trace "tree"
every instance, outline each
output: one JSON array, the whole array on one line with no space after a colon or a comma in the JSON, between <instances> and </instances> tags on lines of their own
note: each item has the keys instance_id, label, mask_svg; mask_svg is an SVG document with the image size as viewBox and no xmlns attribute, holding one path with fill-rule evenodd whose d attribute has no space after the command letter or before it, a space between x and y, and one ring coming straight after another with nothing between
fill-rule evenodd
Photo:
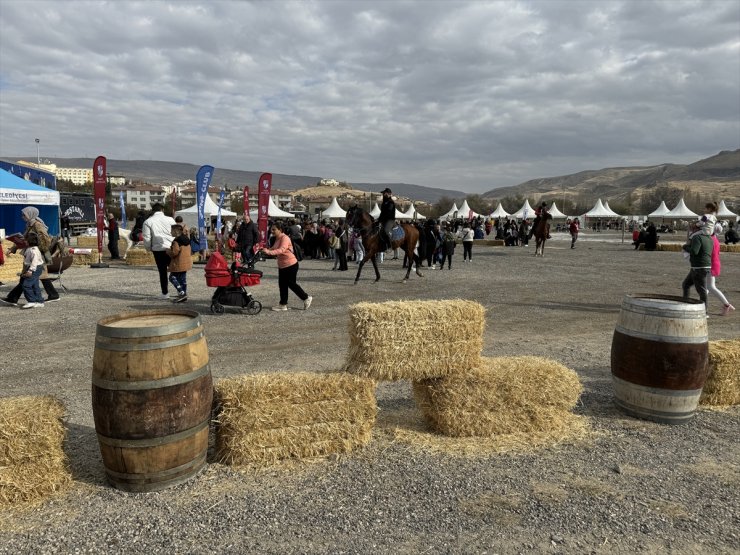
<instances>
[{"instance_id":1,"label":"tree","mask_svg":"<svg viewBox=\"0 0 740 555\"><path fill-rule=\"evenodd\" d=\"M478 213L483 215L487 215L491 213L495 207L491 205L490 200L483 198L480 194L471 194L466 197L468 204L472 210Z\"/></svg>"},{"instance_id":2,"label":"tree","mask_svg":"<svg viewBox=\"0 0 740 555\"><path fill-rule=\"evenodd\" d=\"M428 217L437 218L442 215L449 211L455 201L454 199L448 196L444 195L439 198L437 202L432 205Z\"/></svg>"}]
</instances>

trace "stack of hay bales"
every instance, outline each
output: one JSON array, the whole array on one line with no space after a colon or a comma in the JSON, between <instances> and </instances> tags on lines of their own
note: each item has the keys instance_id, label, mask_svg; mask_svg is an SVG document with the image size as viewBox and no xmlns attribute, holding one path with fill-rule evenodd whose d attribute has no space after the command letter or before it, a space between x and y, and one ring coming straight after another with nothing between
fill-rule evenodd
<instances>
[{"instance_id":1,"label":"stack of hay bales","mask_svg":"<svg viewBox=\"0 0 740 555\"><path fill-rule=\"evenodd\" d=\"M347 372L379 381L390 381L402 379L417 380L445 376L477 366L481 356L485 318L484 308L477 302L458 300L437 300L433 301L395 301L380 303L359 303L350 307L350 346L345 367Z\"/></svg>"},{"instance_id":2,"label":"stack of hay bales","mask_svg":"<svg viewBox=\"0 0 740 555\"><path fill-rule=\"evenodd\" d=\"M77 247L82 248L97 248L98 245L97 240L97 236L77 236ZM128 247L128 242L124 239L119 239L118 244L120 254L121 253L125 253ZM104 241L104 252L110 254L108 250L107 241Z\"/></svg>"},{"instance_id":3,"label":"stack of hay bales","mask_svg":"<svg viewBox=\"0 0 740 555\"><path fill-rule=\"evenodd\" d=\"M656 245L655 251L676 252L681 252L683 243L660 243ZM644 244L640 244L639 250L646 250Z\"/></svg>"},{"instance_id":4,"label":"stack of hay bales","mask_svg":"<svg viewBox=\"0 0 740 555\"><path fill-rule=\"evenodd\" d=\"M16 282L20 279L18 275L21 271L23 266L23 255L19 253L6 255L4 264L0 266L0 282Z\"/></svg>"},{"instance_id":5,"label":"stack of hay bales","mask_svg":"<svg viewBox=\"0 0 740 555\"><path fill-rule=\"evenodd\" d=\"M82 266L87 265L94 264L99 262L99 254L97 248L92 248L90 254L73 254L73 266Z\"/></svg>"},{"instance_id":6,"label":"stack of hay bales","mask_svg":"<svg viewBox=\"0 0 740 555\"><path fill-rule=\"evenodd\" d=\"M235 465L256 464L272 464L282 459L316 457L337 453L344 453L366 444L370 440L377 411L374 381L342 373L322 374L321 373L260 374L222 380L215 386L215 395L218 408L216 435L217 458L222 462Z\"/></svg>"},{"instance_id":7,"label":"stack of hay bales","mask_svg":"<svg viewBox=\"0 0 740 555\"><path fill-rule=\"evenodd\" d=\"M65 410L63 404L52 397L20 397L0 399L0 509L14 505L32 503L65 489L71 482L71 476L63 449L65 432L61 419Z\"/></svg>"},{"instance_id":8,"label":"stack of hay bales","mask_svg":"<svg viewBox=\"0 0 740 555\"><path fill-rule=\"evenodd\" d=\"M505 246L505 241L500 239L494 239L492 240L488 240L484 243L489 246L494 246L501 247Z\"/></svg>"},{"instance_id":9,"label":"stack of hay bales","mask_svg":"<svg viewBox=\"0 0 740 555\"><path fill-rule=\"evenodd\" d=\"M152 253L143 248L137 248L128 249L126 256L126 264L134 266L152 266L156 264Z\"/></svg>"},{"instance_id":10,"label":"stack of hay bales","mask_svg":"<svg viewBox=\"0 0 740 555\"><path fill-rule=\"evenodd\" d=\"M700 400L700 404L705 405L724 406L740 404L740 338L735 340L715 341L709 341L709 374L705 383Z\"/></svg>"},{"instance_id":11,"label":"stack of hay bales","mask_svg":"<svg viewBox=\"0 0 740 555\"><path fill-rule=\"evenodd\" d=\"M740 244L727 244L721 243L720 248L720 252L729 252L736 253L740 252Z\"/></svg>"},{"instance_id":12,"label":"stack of hay bales","mask_svg":"<svg viewBox=\"0 0 740 555\"><path fill-rule=\"evenodd\" d=\"M534 356L482 358L478 366L448 377L414 382L414 396L427 421L434 430L445 435L456 437L480 436L489 437L500 434L535 433L558 431L569 425L573 417L571 411L574 407L582 390L581 385L575 372L554 361Z\"/></svg>"}]
</instances>

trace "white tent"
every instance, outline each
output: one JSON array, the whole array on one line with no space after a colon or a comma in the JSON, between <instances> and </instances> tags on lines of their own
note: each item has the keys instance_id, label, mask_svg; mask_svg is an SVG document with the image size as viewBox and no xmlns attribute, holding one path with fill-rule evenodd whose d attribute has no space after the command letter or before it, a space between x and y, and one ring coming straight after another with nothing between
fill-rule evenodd
<instances>
[{"instance_id":1,"label":"white tent","mask_svg":"<svg viewBox=\"0 0 740 555\"><path fill-rule=\"evenodd\" d=\"M444 214L439 217L440 220L448 220L454 218L458 212L458 208L455 202L452 207L448 212Z\"/></svg>"},{"instance_id":2,"label":"white tent","mask_svg":"<svg viewBox=\"0 0 740 555\"><path fill-rule=\"evenodd\" d=\"M412 202L409 208L405 213L405 214L413 219L426 219L425 216L424 216L417 211L413 203Z\"/></svg>"},{"instance_id":3,"label":"white tent","mask_svg":"<svg viewBox=\"0 0 740 555\"><path fill-rule=\"evenodd\" d=\"M509 216L509 213L505 211L502 207L500 201L497 207L489 216L495 218L504 218Z\"/></svg>"},{"instance_id":4,"label":"white tent","mask_svg":"<svg viewBox=\"0 0 740 555\"><path fill-rule=\"evenodd\" d=\"M479 214L473 211L469 206L466 199L458 211L458 217L463 217L461 218L467 219L474 218L479 216Z\"/></svg>"},{"instance_id":5,"label":"white tent","mask_svg":"<svg viewBox=\"0 0 740 555\"><path fill-rule=\"evenodd\" d=\"M346 218L346 211L341 208L338 204L336 197L334 197L330 205L327 209L322 212L322 218Z\"/></svg>"},{"instance_id":6,"label":"white tent","mask_svg":"<svg viewBox=\"0 0 740 555\"><path fill-rule=\"evenodd\" d=\"M605 208L601 200L602 199L598 199L595 205L591 210L584 214L585 217L596 218L606 218L613 217L613 213Z\"/></svg>"},{"instance_id":7,"label":"white tent","mask_svg":"<svg viewBox=\"0 0 740 555\"><path fill-rule=\"evenodd\" d=\"M603 205L606 210L611 213L612 216L616 217L620 217L621 216L611 209L608 203L608 199L607 201L605 201Z\"/></svg>"},{"instance_id":8,"label":"white tent","mask_svg":"<svg viewBox=\"0 0 740 555\"><path fill-rule=\"evenodd\" d=\"M728 209L723 199L720 203L718 211L717 216L721 218L730 218L735 217L736 219L738 215Z\"/></svg>"},{"instance_id":9,"label":"white tent","mask_svg":"<svg viewBox=\"0 0 740 555\"><path fill-rule=\"evenodd\" d=\"M268 205L268 216L272 218L293 218L296 216L289 212L283 210L278 207L270 195ZM250 211L250 215L254 220L258 215L256 210L254 211Z\"/></svg>"},{"instance_id":10,"label":"white tent","mask_svg":"<svg viewBox=\"0 0 740 555\"><path fill-rule=\"evenodd\" d=\"M182 216L184 223L191 227L197 228L198 224L198 208L196 203L190 207L175 212L175 216ZM218 205L211 199L210 195L206 195L204 206L204 216L207 222L209 221L211 217L216 217L218 214ZM225 208L222 208L221 213L222 219L229 218L236 218L237 214Z\"/></svg>"},{"instance_id":11,"label":"white tent","mask_svg":"<svg viewBox=\"0 0 740 555\"><path fill-rule=\"evenodd\" d=\"M522 206L518 211L511 215L514 219L526 219L534 216L534 210L529 203L527 199Z\"/></svg>"},{"instance_id":12,"label":"white tent","mask_svg":"<svg viewBox=\"0 0 740 555\"><path fill-rule=\"evenodd\" d=\"M406 220L413 219L413 217L397 209L396 210L395 215L395 219L398 220Z\"/></svg>"},{"instance_id":13,"label":"white tent","mask_svg":"<svg viewBox=\"0 0 740 555\"><path fill-rule=\"evenodd\" d=\"M665 217L672 218L683 218L698 217L698 215L686 207L685 203L682 197L676 206L676 207L669 212Z\"/></svg>"},{"instance_id":14,"label":"white tent","mask_svg":"<svg viewBox=\"0 0 740 555\"><path fill-rule=\"evenodd\" d=\"M668 215L670 211L667 207L664 201L661 201L661 203L657 209L649 214L648 213L648 217L663 217L668 216Z\"/></svg>"},{"instance_id":15,"label":"white tent","mask_svg":"<svg viewBox=\"0 0 740 555\"><path fill-rule=\"evenodd\" d=\"M380 209L377 203L378 202L376 202L373 208L369 213L374 219L378 218L380 214Z\"/></svg>"},{"instance_id":16,"label":"white tent","mask_svg":"<svg viewBox=\"0 0 740 555\"><path fill-rule=\"evenodd\" d=\"M567 216L558 209L554 201L549 208L548 211L552 217L553 218L567 218Z\"/></svg>"}]
</instances>

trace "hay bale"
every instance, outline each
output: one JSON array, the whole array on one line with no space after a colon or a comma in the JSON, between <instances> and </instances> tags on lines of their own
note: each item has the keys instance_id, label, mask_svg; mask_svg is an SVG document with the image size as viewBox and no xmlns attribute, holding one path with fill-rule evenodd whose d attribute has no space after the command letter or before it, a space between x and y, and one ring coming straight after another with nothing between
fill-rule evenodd
<instances>
[{"instance_id":1,"label":"hay bale","mask_svg":"<svg viewBox=\"0 0 740 555\"><path fill-rule=\"evenodd\" d=\"M414 301L395 301L380 303L359 303L350 307L350 345L345 368L347 372L381 381L408 379L417 380L448 375L479 365L482 348L485 319L485 309L478 302L459 300Z\"/></svg>"},{"instance_id":2,"label":"hay bale","mask_svg":"<svg viewBox=\"0 0 740 555\"><path fill-rule=\"evenodd\" d=\"M720 252L725 252L736 253L740 252L740 244L727 244L721 243L720 246Z\"/></svg>"},{"instance_id":3,"label":"hay bale","mask_svg":"<svg viewBox=\"0 0 740 555\"><path fill-rule=\"evenodd\" d=\"M709 374L703 389L700 401L702 405L724 406L740 404L740 339L709 342Z\"/></svg>"},{"instance_id":4,"label":"hay bale","mask_svg":"<svg viewBox=\"0 0 740 555\"><path fill-rule=\"evenodd\" d=\"M88 254L74 254L72 264L75 266L83 266L93 264L99 262L98 249L91 249L91 252ZM85 247L79 247L82 248L87 248Z\"/></svg>"},{"instance_id":5,"label":"hay bale","mask_svg":"<svg viewBox=\"0 0 740 555\"><path fill-rule=\"evenodd\" d=\"M0 281L9 283L20 280L18 275L21 271L23 266L23 255L17 253L15 254L5 255L5 263L0 268Z\"/></svg>"},{"instance_id":6,"label":"hay bale","mask_svg":"<svg viewBox=\"0 0 740 555\"><path fill-rule=\"evenodd\" d=\"M76 246L80 248L97 248L98 244L97 240L97 236L78 236L76 239Z\"/></svg>"},{"instance_id":7,"label":"hay bale","mask_svg":"<svg viewBox=\"0 0 740 555\"><path fill-rule=\"evenodd\" d=\"M126 252L126 264L133 266L153 266L156 264L152 253L142 248L132 248Z\"/></svg>"},{"instance_id":8,"label":"hay bale","mask_svg":"<svg viewBox=\"0 0 740 555\"><path fill-rule=\"evenodd\" d=\"M35 502L67 488L71 482L71 475L63 449L65 431L61 419L65 411L63 404L51 396L43 397L19 397L0 399L0 508Z\"/></svg>"},{"instance_id":9,"label":"hay bale","mask_svg":"<svg viewBox=\"0 0 740 555\"><path fill-rule=\"evenodd\" d=\"M492 246L501 247L505 246L505 241L503 240L499 240L493 239L495 240L487 240L486 243L488 246Z\"/></svg>"},{"instance_id":10,"label":"hay bale","mask_svg":"<svg viewBox=\"0 0 740 555\"><path fill-rule=\"evenodd\" d=\"M674 252L681 252L683 243L658 243L656 246L655 251ZM646 250L644 244L639 244L639 250L643 251Z\"/></svg>"},{"instance_id":11,"label":"hay bale","mask_svg":"<svg viewBox=\"0 0 740 555\"><path fill-rule=\"evenodd\" d=\"M569 422L570 412L575 405L582 390L580 382L575 372L555 361L539 357L538 356L482 358L480 364L466 372L446 377L415 382L413 389L416 400L431 427L442 434L455 437L477 436L490 437L499 434L556 432Z\"/></svg>"},{"instance_id":12,"label":"hay bale","mask_svg":"<svg viewBox=\"0 0 740 555\"><path fill-rule=\"evenodd\" d=\"M283 459L317 457L335 453L344 453L366 444L370 440L377 411L374 381L342 373L322 374L310 373L279 373L250 375L220 381L214 389L218 408L216 435L216 449L218 461L233 465L258 464L272 464Z\"/></svg>"}]
</instances>

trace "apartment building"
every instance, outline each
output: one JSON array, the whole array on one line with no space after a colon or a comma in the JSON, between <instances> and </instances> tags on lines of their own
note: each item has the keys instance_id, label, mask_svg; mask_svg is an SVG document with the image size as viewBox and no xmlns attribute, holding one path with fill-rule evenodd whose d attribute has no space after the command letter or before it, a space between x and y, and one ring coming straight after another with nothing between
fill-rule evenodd
<instances>
[{"instance_id":1,"label":"apartment building","mask_svg":"<svg viewBox=\"0 0 740 555\"><path fill-rule=\"evenodd\" d=\"M124 202L128 205L133 205L143 210L151 210L152 205L158 202L163 204L166 193L161 186L142 185L140 186L133 186L122 188L112 189L113 198L118 199L121 191L124 191Z\"/></svg>"}]
</instances>

